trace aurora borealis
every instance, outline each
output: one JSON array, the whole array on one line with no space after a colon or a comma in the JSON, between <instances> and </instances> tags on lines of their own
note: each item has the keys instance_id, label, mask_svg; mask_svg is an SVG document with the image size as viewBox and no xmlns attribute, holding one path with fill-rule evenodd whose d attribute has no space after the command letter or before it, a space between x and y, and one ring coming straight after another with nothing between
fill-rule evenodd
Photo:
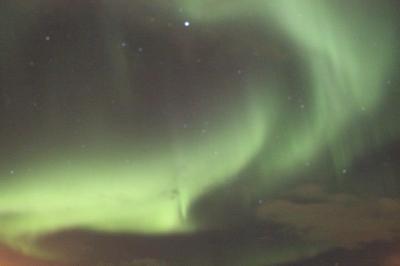
<instances>
[{"instance_id":1,"label":"aurora borealis","mask_svg":"<svg viewBox=\"0 0 400 266\"><path fill-rule=\"evenodd\" d=\"M85 239L105 254L114 248L108 243L126 243L123 247L139 257L138 247L170 242L192 254L191 246L200 249L199 254L209 254L208 239L214 239L219 247L225 246L225 235L242 235L244 248L238 243L226 246L224 263L194 258L179 262L188 265L269 265L315 255L334 247L351 248L359 243L394 240L397 236L400 205L398 100L399 38L398 4L394 1L262 0L179 0L53 1L47 0L15 1L7 0L0 4L1 35L0 44L0 243L9 249L40 259L54 259L67 263L93 259L90 252L65 247L71 242L80 247ZM156 259L177 256L171 248L169 253L145 254ZM374 219L378 212L381 220L378 225ZM125 265L110 259L110 265ZM343 218L331 218L339 213Z\"/></svg>"}]
</instances>

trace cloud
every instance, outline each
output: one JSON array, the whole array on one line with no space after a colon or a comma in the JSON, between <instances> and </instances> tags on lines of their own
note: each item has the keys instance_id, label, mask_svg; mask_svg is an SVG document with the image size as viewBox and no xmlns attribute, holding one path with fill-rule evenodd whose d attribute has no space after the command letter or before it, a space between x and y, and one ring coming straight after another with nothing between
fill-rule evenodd
<instances>
[{"instance_id":1,"label":"cloud","mask_svg":"<svg viewBox=\"0 0 400 266\"><path fill-rule=\"evenodd\" d=\"M0 245L0 265L3 266L33 266L31 265L38 266L67 266L60 262L48 261L36 258L26 255L25 255L20 252L11 249L1 244Z\"/></svg>"},{"instance_id":2,"label":"cloud","mask_svg":"<svg viewBox=\"0 0 400 266\"><path fill-rule=\"evenodd\" d=\"M293 229L303 240L327 245L343 247L355 247L362 243L380 240L384 241L393 239L400 236L400 200L395 198L373 197L364 197L347 194L337 193L331 193L324 191L322 187L314 184L308 184L297 188L283 196L266 202L259 207L257 211L257 216L261 219L285 225Z\"/></svg>"}]
</instances>

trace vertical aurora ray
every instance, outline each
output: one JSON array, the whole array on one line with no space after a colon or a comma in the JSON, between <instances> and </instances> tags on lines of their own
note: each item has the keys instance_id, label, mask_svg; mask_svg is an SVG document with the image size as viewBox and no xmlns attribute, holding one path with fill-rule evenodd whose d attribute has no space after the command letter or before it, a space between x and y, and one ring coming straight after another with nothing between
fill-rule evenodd
<instances>
[{"instance_id":1,"label":"vertical aurora ray","mask_svg":"<svg viewBox=\"0 0 400 266\"><path fill-rule=\"evenodd\" d=\"M255 18L265 24L265 28L269 28L273 25L281 29L293 43L302 60L302 67L308 77L307 91L311 96L307 103L301 106L305 118L298 124L297 117L286 110L279 110L280 119L290 124L285 127L285 133L277 132L285 136L280 146L272 139L265 139L265 156L260 161L261 172L267 175L273 173L293 172L301 165L312 160L324 149L329 149L339 170L351 163L353 157L367 147L373 145L380 145L382 141L371 143L370 139L386 139L390 137L383 131L377 132L372 136L365 132L350 139L342 134L347 130L351 130L352 123L364 119L375 112L382 102L387 92L386 79L390 77L394 62L395 22L388 7L384 3L379 8L379 14L385 14L385 18L375 15L371 1L367 6L361 1L353 1L347 4L337 1L311 0L297 1L283 0L261 1L255 0L250 3L241 1L181 1L194 20L208 25L232 20L245 21L248 17ZM268 95L270 88L265 83L263 93Z\"/></svg>"},{"instance_id":2,"label":"vertical aurora ray","mask_svg":"<svg viewBox=\"0 0 400 266\"><path fill-rule=\"evenodd\" d=\"M192 203L211 189L229 183L246 167L254 166L263 177L257 189L266 191L280 181L269 176L281 177L295 172L306 162L317 159L321 152L328 150L338 170L352 163L353 157L368 147L381 144L388 139L385 130L390 125L380 125L382 130L358 133L361 129L354 129L356 123L372 116L384 101L386 95L385 80L392 70L395 38L391 18L380 20L365 8L347 10L338 2L315 0L225 1L179 0L175 2L177 9L182 9L182 21L189 20L190 26L203 25L210 27L227 21L238 24L251 15L266 31L274 27L291 42L306 78L306 84L299 85L304 91L305 103L288 110L286 83L278 80L266 80L248 72L241 97L231 103L221 102L224 114L206 113L204 117L211 125L207 132L193 131L183 134L177 129L174 119L160 132L147 138L123 140L116 150L101 149L89 152L68 153L58 146L53 153L36 155L9 176L0 177L0 240L14 247L31 249L30 240L49 233L72 228L81 228L103 232L119 232L155 234L196 231L199 225L189 215ZM110 83L115 90L121 109L135 110L130 98L135 96L135 71L142 61L135 61L117 44L123 31L112 32L118 25L103 23L103 35L113 35L105 41L106 57L111 57ZM96 120L85 126L94 128L94 139L106 140L113 147L113 135L95 128L103 119ZM103 109L88 110L87 117L101 116ZM201 121L195 121L189 126L201 129ZM355 6L362 5L360 1L353 1ZM380 140L371 143L371 138ZM140 96L133 101L140 102Z\"/></svg>"},{"instance_id":3,"label":"vertical aurora ray","mask_svg":"<svg viewBox=\"0 0 400 266\"><path fill-rule=\"evenodd\" d=\"M272 14L284 19L279 22L289 33L292 38L297 42L309 70L311 82L309 87L312 91L311 114L311 128L296 137L299 143L304 143L305 152L301 150L293 153L306 160L315 155L321 145L327 145L331 151L338 168L341 169L351 162L353 156L359 152L351 139L340 139L340 134L366 113L373 113L382 102L385 92L385 84L393 65L395 39L390 17L387 21L380 21L379 17L371 15L366 23L366 14L362 7L347 8L348 10L334 2L320 1L305 1L299 2L282 1L272 3ZM364 133L365 142L359 146L368 146L368 134ZM389 10L383 4L382 8L384 13L390 14ZM340 144L345 140L347 144ZM355 138L363 138L361 135Z\"/></svg>"},{"instance_id":4,"label":"vertical aurora ray","mask_svg":"<svg viewBox=\"0 0 400 266\"><path fill-rule=\"evenodd\" d=\"M241 123L228 123L222 131L215 130L204 136L188 139L182 138L172 147L168 144L155 150L146 144L146 149L155 151L147 153L134 152L144 147L138 144L125 144L129 147L124 155L125 161L119 160L120 151L103 151L99 153L82 155L76 154L73 160L57 155L52 158L46 157L39 159L23 172L15 173L13 178L2 182L4 190L0 195L1 209L1 238L13 246L28 249L30 241L37 236L62 229L79 228L113 232L136 232L158 234L189 231L195 229L186 215L192 201L210 188L223 184L226 178L234 175L251 160L261 146L266 133L266 129L263 122L265 110L250 108L235 116ZM222 163L219 158L224 158Z\"/></svg>"}]
</instances>

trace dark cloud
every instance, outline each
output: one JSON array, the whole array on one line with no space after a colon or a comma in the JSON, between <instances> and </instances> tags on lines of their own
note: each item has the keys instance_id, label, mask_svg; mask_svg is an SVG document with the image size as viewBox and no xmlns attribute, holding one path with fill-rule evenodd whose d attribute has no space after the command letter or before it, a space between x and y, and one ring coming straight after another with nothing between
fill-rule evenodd
<instances>
[{"instance_id":1,"label":"dark cloud","mask_svg":"<svg viewBox=\"0 0 400 266\"><path fill-rule=\"evenodd\" d=\"M0 245L0 265L9 266L68 266L63 263L58 261L56 262L52 261L48 261L41 259L36 258L32 256L25 255L21 252L16 251L9 248L3 245Z\"/></svg>"},{"instance_id":2,"label":"dark cloud","mask_svg":"<svg viewBox=\"0 0 400 266\"><path fill-rule=\"evenodd\" d=\"M277 89L267 88L282 96L277 105L284 114L271 125L271 145L267 145L229 182L219 183L191 202L188 213L200 231L192 234L140 235L123 232L118 233L94 232L73 223L71 230L56 228L38 240L38 247L61 258L56 262L41 260L0 245L0 266L65 266L126 266L148 265L195 266L239 266L268 265L311 257L329 249L335 249L309 260L301 261L299 265L335 265L340 257L339 265L400 265L400 250L391 241L400 236L399 166L400 152L398 134L396 123L398 119L398 76L386 81L387 94L376 113L363 114L363 119L342 130L339 159L354 145L364 146L346 169L338 169L327 147L321 146L322 152L292 171L261 171L267 162L276 160L290 168L290 156L303 148L301 133L318 114L312 104L318 94L307 88L313 83L307 68L308 55L302 55L292 38L272 25L261 25L257 19L248 17L233 24L234 17L217 23L200 25L193 20L188 28L183 23L188 15L177 7L177 1L155 0L71 1L39 0L23 1L5 0L0 5L0 192L0 201L9 197L0 208L0 228L4 228L31 227L24 215L29 219L30 212L23 189L17 197L22 203L19 211L12 211L13 187L2 185L20 178L20 186L28 186L43 176L30 176L30 164L45 153L53 167L52 158L75 152L83 156L71 156L68 164L96 154L110 156L116 161L123 161L131 141L154 149L165 144L172 147L182 139L222 127L237 106L242 106L248 96L247 83L267 84L275 79L284 85ZM216 13L242 1L207 1L204 10ZM347 95L331 106L340 111L352 95ZM167 187L168 198L179 198L179 190ZM343 75L334 68L338 58L324 74ZM60 186L52 175L43 185L54 183L54 194ZM92 189L99 181L95 177L84 193L93 194ZM382 143L380 131L390 136L392 142ZM354 83L344 74L341 84ZM222 155L215 165L229 163ZM123 198L120 205L129 206L132 202ZM373 149L366 145L368 141L379 144ZM320 182L310 181L309 176L318 176ZM2 241L9 243L9 236L0 235ZM40 195L41 189L39 185L31 188ZM378 8L383 1L371 0ZM310 138L310 144L324 141ZM40 204L35 207L48 214ZM195 178L205 179L202 172ZM112 194L110 201L120 199ZM329 127L334 121L321 124ZM353 12L343 4L344 11ZM213 167L206 165L204 172ZM83 180L86 175L76 177ZM28 174L19 176L24 171Z\"/></svg>"},{"instance_id":3,"label":"dark cloud","mask_svg":"<svg viewBox=\"0 0 400 266\"><path fill-rule=\"evenodd\" d=\"M287 196L266 202L258 208L258 216L263 219L292 227L304 240L331 246L354 247L362 243L380 240L392 240L400 235L400 201L396 198L374 197L363 197L350 194L340 193L330 193L323 190L320 186L313 184L301 186L292 191L293 193Z\"/></svg>"}]
</instances>

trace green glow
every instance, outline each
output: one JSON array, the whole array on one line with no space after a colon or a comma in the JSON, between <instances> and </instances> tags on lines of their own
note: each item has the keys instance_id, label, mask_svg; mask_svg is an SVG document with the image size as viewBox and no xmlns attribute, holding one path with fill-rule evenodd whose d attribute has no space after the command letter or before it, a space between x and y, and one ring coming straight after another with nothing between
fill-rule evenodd
<instances>
[{"instance_id":1,"label":"green glow","mask_svg":"<svg viewBox=\"0 0 400 266\"><path fill-rule=\"evenodd\" d=\"M54 231L76 227L115 232L163 233L196 230L195 225L187 215L190 204L208 190L229 181L239 172L255 160L260 173L265 176L265 186L278 181L267 178L272 173L277 176L296 171L302 164L317 157L322 149L329 149L339 168L346 166L365 144L362 138L349 145L343 145L341 136L354 122L375 111L381 103L385 94L384 83L392 65L394 39L391 26L367 17L360 11L353 9L348 14L328 1L295 0L245 1L221 1L183 0L177 2L177 6L182 7L192 26L218 24L230 19L240 21L249 16L253 16L268 29L271 24L280 29L293 43L302 58L303 66L310 82L308 87L311 97L305 104L304 110L299 109L286 110L287 95L280 95L278 81L274 81L269 84L261 84L257 77L248 77L248 99L237 102L237 106L226 106L227 114L209 116L210 123L219 123L212 130L200 136L173 136L171 143L155 147L148 143L126 143L124 154L125 162L114 158L114 153L106 151L90 154L75 154L76 160L69 164L61 151L53 158L44 156L34 160L21 172L16 171L12 179L4 177L0 191L0 214L10 214L0 221L0 238L15 246L21 245L20 237L34 237ZM125 87L127 81L123 77L127 75L125 55L121 51L115 54L117 88ZM288 123L278 143L273 133L278 123ZM151 151L144 154L136 151L139 146ZM129 91L120 89L121 98L125 98Z\"/></svg>"},{"instance_id":2,"label":"green glow","mask_svg":"<svg viewBox=\"0 0 400 266\"><path fill-rule=\"evenodd\" d=\"M323 1L277 1L269 3L274 7L273 16L291 18L279 21L298 45L310 71L312 95L310 127L288 139L295 139L301 146L282 150L307 160L315 155L316 150L320 148L321 143L329 146L339 167L343 167L351 160L355 147L347 138L346 145L354 146L343 153L338 146L338 135L365 112L373 112L379 105L385 92L385 79L392 64L394 39L392 30L386 25L381 25L375 17L368 18L368 23L357 10L345 11L343 6L341 10L331 2Z\"/></svg>"},{"instance_id":3,"label":"green glow","mask_svg":"<svg viewBox=\"0 0 400 266\"><path fill-rule=\"evenodd\" d=\"M279 110L282 120L288 121L281 144L277 144L275 139L265 140L268 151L260 163L261 172L265 174L295 171L298 166L315 158L322 149L329 148L338 168L341 169L350 163L353 157L364 146L369 145L367 138L358 135L353 141L346 140L344 145L339 137L354 122L374 112L379 107L385 92L385 79L390 73L393 63L395 43L393 21L387 18L384 22L377 16L368 17L363 2L353 1L349 4L350 8L333 1L315 0L294 1L288 0L254 1L181 1L193 18L200 23L222 23L235 18L243 22L250 17L257 19L268 27L272 25L279 28L292 40L303 60L303 66L311 81L308 89L311 93L311 100L304 104L304 109L296 112L304 112L305 116L299 123L298 117L286 110ZM383 5L378 8L384 9L390 18L390 11ZM377 138L389 138L379 133ZM263 89L270 91L267 83ZM287 94L281 97L286 100Z\"/></svg>"},{"instance_id":4,"label":"green glow","mask_svg":"<svg viewBox=\"0 0 400 266\"><path fill-rule=\"evenodd\" d=\"M10 215L5 219L0 220L0 230L2 239L13 245L21 245L19 237L23 236L28 239L48 232L76 227L99 230L150 233L161 233L185 231L194 229L186 214L191 201L209 189L222 184L226 178L232 176L247 164L260 148L266 133L265 123L263 122L265 110L250 108L236 115L240 123L229 122L221 131L216 129L193 138L181 138L171 146L167 144L145 154L135 152L141 145L127 144L131 151L124 153L125 160L113 159L119 152L108 151L108 155L89 154L83 155L75 154L76 158L72 162L62 157L38 159L22 173L14 173L13 178L3 183L4 191L0 194L1 212ZM151 150L151 145L145 144L146 148ZM101 154L107 154L104 150Z\"/></svg>"}]
</instances>

